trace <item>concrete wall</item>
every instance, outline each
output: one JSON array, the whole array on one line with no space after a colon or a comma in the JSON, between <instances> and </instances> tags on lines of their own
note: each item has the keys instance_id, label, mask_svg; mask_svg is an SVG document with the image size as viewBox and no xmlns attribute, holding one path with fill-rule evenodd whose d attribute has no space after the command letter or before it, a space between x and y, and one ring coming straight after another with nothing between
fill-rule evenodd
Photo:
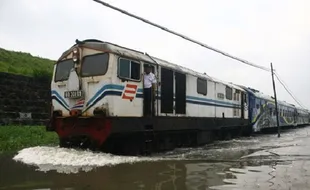
<instances>
[{"instance_id":1,"label":"concrete wall","mask_svg":"<svg viewBox=\"0 0 310 190\"><path fill-rule=\"evenodd\" d=\"M42 125L46 122L49 117L50 105L51 100L50 91L50 81L45 79L40 78L36 78L5 73L0 72L0 125Z\"/></svg>"}]
</instances>

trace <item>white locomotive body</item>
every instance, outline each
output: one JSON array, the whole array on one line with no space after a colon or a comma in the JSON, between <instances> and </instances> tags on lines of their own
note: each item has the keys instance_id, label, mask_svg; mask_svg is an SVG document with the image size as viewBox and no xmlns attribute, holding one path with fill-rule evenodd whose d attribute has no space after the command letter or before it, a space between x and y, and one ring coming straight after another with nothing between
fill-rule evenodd
<instances>
[{"instance_id":1,"label":"white locomotive body","mask_svg":"<svg viewBox=\"0 0 310 190\"><path fill-rule=\"evenodd\" d=\"M52 114L51 123L47 129L58 133L61 146L77 144L83 141L86 146L99 147L110 152L121 152L125 149L130 151L132 147L139 147L139 151L146 151L150 149L165 149L178 146L190 146L208 143L216 139L222 139L228 137L252 133L251 119L253 114L250 105L248 90L240 86L218 80L205 74L199 73L172 63L153 57L141 52L106 42L95 40L79 41L68 50L64 52L55 65L53 78L51 86L52 94ZM155 93L153 97L152 116L148 117L143 113L144 99L143 90L144 86L143 81L145 65L151 65L157 80ZM151 142L150 148L147 142Z\"/></svg>"}]
</instances>

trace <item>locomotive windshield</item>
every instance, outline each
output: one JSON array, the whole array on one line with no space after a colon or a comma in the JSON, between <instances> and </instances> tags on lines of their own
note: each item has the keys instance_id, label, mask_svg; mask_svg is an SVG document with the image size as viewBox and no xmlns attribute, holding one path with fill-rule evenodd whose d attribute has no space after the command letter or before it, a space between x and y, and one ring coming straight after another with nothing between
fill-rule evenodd
<instances>
[{"instance_id":1,"label":"locomotive windshield","mask_svg":"<svg viewBox=\"0 0 310 190\"><path fill-rule=\"evenodd\" d=\"M71 70L74 66L74 63L72 59L68 59L68 60L61 61L57 63L55 77L55 82L67 80L69 76L69 74Z\"/></svg>"},{"instance_id":2,"label":"locomotive windshield","mask_svg":"<svg viewBox=\"0 0 310 190\"><path fill-rule=\"evenodd\" d=\"M81 71L83 77L96 76L102 75L106 74L106 73L108 69L109 54L107 53L101 53L97 54L86 56L83 57L83 61Z\"/></svg>"}]
</instances>

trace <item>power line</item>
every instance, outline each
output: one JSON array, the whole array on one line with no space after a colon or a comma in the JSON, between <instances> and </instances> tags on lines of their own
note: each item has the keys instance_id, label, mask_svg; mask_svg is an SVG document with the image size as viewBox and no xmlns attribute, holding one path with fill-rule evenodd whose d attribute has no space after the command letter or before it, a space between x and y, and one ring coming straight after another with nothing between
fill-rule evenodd
<instances>
[{"instance_id":1,"label":"power line","mask_svg":"<svg viewBox=\"0 0 310 190\"><path fill-rule=\"evenodd\" d=\"M271 72L271 69L258 65L255 64L245 60L229 54L205 44L190 38L184 35L171 30L165 27L152 22L147 20L143 18L128 12L124 10L117 7L111 5L105 2L98 0L92 0L102 5L110 8L120 12L124 14L142 21L170 33L180 37L184 39L192 42L206 48L226 56L243 63L250 66L261 69L265 71ZM279 74L275 74L278 80L285 89L300 106L304 108L296 99L288 89L282 82L279 78L278 75ZM276 71L274 70L273 70L274 72Z\"/></svg>"},{"instance_id":2,"label":"power line","mask_svg":"<svg viewBox=\"0 0 310 190\"><path fill-rule=\"evenodd\" d=\"M306 108L301 103L301 102L297 100L297 99L293 94L286 86L288 86L284 83L285 82L281 80L279 76L276 72L274 72L276 77L281 84L285 89L291 96L295 101L298 105L304 109Z\"/></svg>"},{"instance_id":3,"label":"power line","mask_svg":"<svg viewBox=\"0 0 310 190\"><path fill-rule=\"evenodd\" d=\"M141 17L135 15L126 11L111 5L105 2L98 0L92 0L103 5L104 6L111 8L129 16L137 19L149 24L161 29L167 32L171 33L180 37L187 40L197 44L211 50L236 60L248 65L270 72L271 70L268 68L258 65L255 64L234 56L222 51L205 44L197 41L186 36L173 31L165 27L152 22L145 19Z\"/></svg>"}]
</instances>

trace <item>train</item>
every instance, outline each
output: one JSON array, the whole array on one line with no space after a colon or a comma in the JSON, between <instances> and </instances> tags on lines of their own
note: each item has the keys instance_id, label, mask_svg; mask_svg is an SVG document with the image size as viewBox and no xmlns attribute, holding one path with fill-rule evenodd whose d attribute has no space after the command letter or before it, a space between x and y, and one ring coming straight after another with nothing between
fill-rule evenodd
<instances>
[{"instance_id":1,"label":"train","mask_svg":"<svg viewBox=\"0 0 310 190\"><path fill-rule=\"evenodd\" d=\"M58 133L60 147L75 147L108 152L113 154L132 155L150 154L174 149L180 147L196 147L218 140L224 140L242 136L247 136L261 132L265 129L277 128L274 97L264 94L252 88L219 80L204 73L200 73L187 68L155 57L143 52L96 39L86 39L81 41L77 39L71 47L63 52L59 59L55 62L51 84L51 112L49 121L46 127L46 131ZM279 121L281 127L292 127L308 125L310 121L310 111L282 101L278 101ZM156 82L151 104L152 114L147 116L143 110L145 97L143 91L144 86L143 79L146 65L151 67L152 71L156 77Z\"/></svg>"}]
</instances>

